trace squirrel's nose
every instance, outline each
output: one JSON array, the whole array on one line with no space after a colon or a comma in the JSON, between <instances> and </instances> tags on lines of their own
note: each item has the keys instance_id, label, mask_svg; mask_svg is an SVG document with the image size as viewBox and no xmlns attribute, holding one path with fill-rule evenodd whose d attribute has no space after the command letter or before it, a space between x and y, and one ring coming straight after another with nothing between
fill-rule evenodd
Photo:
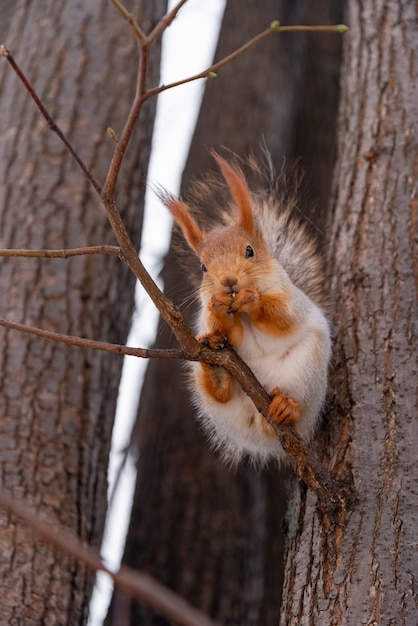
<instances>
[{"instance_id":1,"label":"squirrel's nose","mask_svg":"<svg viewBox=\"0 0 418 626\"><path fill-rule=\"evenodd\" d=\"M221 280L221 282L222 286L227 288L228 290L233 291L234 286L237 284L237 278L228 276Z\"/></svg>"}]
</instances>

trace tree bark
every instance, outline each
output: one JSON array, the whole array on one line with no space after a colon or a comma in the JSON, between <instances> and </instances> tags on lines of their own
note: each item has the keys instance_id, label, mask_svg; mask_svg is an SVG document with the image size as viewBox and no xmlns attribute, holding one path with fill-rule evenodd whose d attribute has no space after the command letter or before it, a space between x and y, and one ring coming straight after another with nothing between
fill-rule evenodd
<instances>
[{"instance_id":1,"label":"tree bark","mask_svg":"<svg viewBox=\"0 0 418 626\"><path fill-rule=\"evenodd\" d=\"M177 591L223 624L246 626L273 624L279 621L283 568L283 537L281 526L286 502L284 476L276 467L260 472L246 466L232 474L210 450L194 418L187 396L182 366L171 361L151 361L148 368L139 409L135 441L138 448L138 477L130 526L123 560L125 564L145 570ZM270 38L219 72L219 78L208 82L183 181L185 191L191 179L214 166L207 148L226 146L243 157L251 151L260 154L264 137L279 171L285 156L305 155L301 145L297 148L295 142L297 119L313 142L312 134L321 131L312 121L320 117L321 100L313 98L311 110L302 104L306 88L311 95L328 84L329 94L326 108L321 109L330 129L334 128L338 97L339 36L315 35L319 53L314 63L307 58L315 48L302 33ZM278 19L283 23L309 22L307 2L264 1L262 9L256 0L243 4L238 0L227 2L216 58L221 58ZM167 623L116 591L107 624L163 624ZM168 295L181 305L188 300L194 289L187 285L184 267L179 266L175 251L171 250L166 260L163 275ZM331 9L322 2L314 21L341 22L341 4L336 2ZM331 179L332 158L327 156L328 172L316 186L315 194L326 199ZM311 151L302 164L318 182L318 162ZM334 154L335 133L324 133L322 148L329 155ZM172 346L171 334L162 326L157 338L156 347ZM187 306L181 306L190 321L192 310Z\"/></svg>"},{"instance_id":2,"label":"tree bark","mask_svg":"<svg viewBox=\"0 0 418 626\"><path fill-rule=\"evenodd\" d=\"M0 454L2 488L31 504L96 547L100 543L106 509L108 452L122 362L112 355L64 346L1 328ZM98 181L102 184L114 148L105 128L112 127L118 135L127 114L136 83L136 43L128 25L109 3L93 0L87 3L70 1L34 3L22 0L5 4L0 23L1 42L6 44L56 121L60 125ZM0 126L0 248L63 248L116 243L109 224L95 194L55 134L51 132L15 74L2 57L0 72L1 109ZM123 264L113 257L88 257L63 260L1 258L0 265L0 315L7 319L73 335L123 343L129 329L135 281ZM0 588L0 624L82 624L86 620L92 577L80 564L68 560L36 540L22 523L0 511ZM143 185L149 155L154 107L151 102L142 113L141 132L137 133L120 178L118 202L133 240L139 246L142 219ZM163 2L137 2L136 11L147 31L163 13ZM158 80L158 46L150 69L154 83Z\"/></svg>"},{"instance_id":3,"label":"tree bark","mask_svg":"<svg viewBox=\"0 0 418 626\"><path fill-rule=\"evenodd\" d=\"M331 288L336 297L335 320L336 326L334 404L321 444L328 464L339 473L352 473L360 500L344 526L326 528L318 516L314 496L301 492L293 503L295 526L290 525L282 624L348 625L372 624L413 626L418 623L416 535L418 508L416 449L418 444L416 372L417 360L417 205L418 35L415 4L385 0L363 3L349 1L346 21L350 27L346 40L338 140L338 158L335 174L335 196L330 243Z\"/></svg>"}]
</instances>

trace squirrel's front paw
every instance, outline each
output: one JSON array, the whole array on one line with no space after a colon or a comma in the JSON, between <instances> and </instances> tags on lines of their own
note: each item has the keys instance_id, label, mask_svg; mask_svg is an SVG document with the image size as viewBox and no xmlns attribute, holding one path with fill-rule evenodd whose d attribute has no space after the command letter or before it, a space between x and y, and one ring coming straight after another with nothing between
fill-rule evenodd
<instances>
[{"instance_id":1,"label":"squirrel's front paw","mask_svg":"<svg viewBox=\"0 0 418 626\"><path fill-rule=\"evenodd\" d=\"M273 398L270 404L269 410L272 420L277 424L293 424L300 418L300 407L299 402L283 393L282 393L277 386L272 392Z\"/></svg>"},{"instance_id":2,"label":"squirrel's front paw","mask_svg":"<svg viewBox=\"0 0 418 626\"><path fill-rule=\"evenodd\" d=\"M243 288L234 296L231 302L230 308L230 312L235 313L240 312L240 311L249 313L259 306L259 297L260 295L258 289L250 288Z\"/></svg>"},{"instance_id":3,"label":"squirrel's front paw","mask_svg":"<svg viewBox=\"0 0 418 626\"><path fill-rule=\"evenodd\" d=\"M209 333L197 336L197 341L198 341L208 347L215 349L221 349L227 344L227 339L225 335L219 331L217 332Z\"/></svg>"},{"instance_id":4,"label":"squirrel's front paw","mask_svg":"<svg viewBox=\"0 0 418 626\"><path fill-rule=\"evenodd\" d=\"M232 314L230 308L231 307L232 295L228 293L220 293L213 296L210 301L209 306L209 311L219 318L228 316L232 318Z\"/></svg>"}]
</instances>

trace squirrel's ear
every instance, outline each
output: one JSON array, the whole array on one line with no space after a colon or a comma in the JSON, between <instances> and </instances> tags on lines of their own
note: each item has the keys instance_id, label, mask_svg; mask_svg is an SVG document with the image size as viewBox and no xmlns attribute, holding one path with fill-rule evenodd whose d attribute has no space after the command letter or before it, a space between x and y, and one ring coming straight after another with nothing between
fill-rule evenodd
<instances>
[{"instance_id":1,"label":"squirrel's ear","mask_svg":"<svg viewBox=\"0 0 418 626\"><path fill-rule=\"evenodd\" d=\"M168 209L172 215L176 223L178 224L182 231L191 248L198 254L198 248L204 235L196 221L192 216L189 209L186 204L162 188L157 188L156 192L159 198Z\"/></svg>"},{"instance_id":2,"label":"squirrel's ear","mask_svg":"<svg viewBox=\"0 0 418 626\"><path fill-rule=\"evenodd\" d=\"M238 209L238 225L243 228L246 232L252 236L255 234L255 223L252 208L252 200L248 185L243 172L240 168L232 166L218 154L214 150L210 153L216 161L227 184Z\"/></svg>"}]
</instances>

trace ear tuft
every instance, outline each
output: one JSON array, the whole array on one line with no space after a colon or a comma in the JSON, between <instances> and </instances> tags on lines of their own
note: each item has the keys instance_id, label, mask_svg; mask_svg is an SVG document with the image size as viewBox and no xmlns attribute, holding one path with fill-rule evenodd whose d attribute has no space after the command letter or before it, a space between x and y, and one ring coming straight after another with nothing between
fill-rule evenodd
<instances>
[{"instance_id":1,"label":"ear tuft","mask_svg":"<svg viewBox=\"0 0 418 626\"><path fill-rule=\"evenodd\" d=\"M243 172L240 168L232 166L215 151L211 151L212 155L221 171L230 191L231 195L237 206L239 214L238 225L244 229L252 237L255 233L255 226L254 217L252 209L252 200L249 188Z\"/></svg>"},{"instance_id":2,"label":"ear tuft","mask_svg":"<svg viewBox=\"0 0 418 626\"><path fill-rule=\"evenodd\" d=\"M171 213L175 221L181 229L191 248L198 254L198 251L203 235L202 231L194 218L190 212L190 208L183 202L170 193L162 187L155 187L154 190L158 197Z\"/></svg>"}]
</instances>

